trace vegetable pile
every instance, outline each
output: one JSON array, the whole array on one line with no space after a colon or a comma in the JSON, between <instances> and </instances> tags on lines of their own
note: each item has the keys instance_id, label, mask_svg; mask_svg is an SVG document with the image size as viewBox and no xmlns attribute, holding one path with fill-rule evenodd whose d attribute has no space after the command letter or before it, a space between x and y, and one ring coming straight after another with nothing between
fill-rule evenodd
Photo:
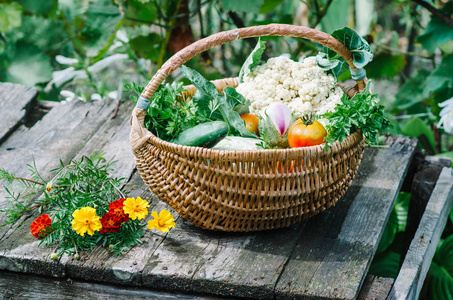
<instances>
[{"instance_id":1,"label":"vegetable pile","mask_svg":"<svg viewBox=\"0 0 453 300\"><path fill-rule=\"evenodd\" d=\"M181 95L183 90L182 83L162 84L152 97L150 106L145 117L145 126L157 137L177 144L227 150L244 150L294 148L324 144L326 150L335 141L342 141L351 133L361 130L369 143L375 143L377 133L391 126L383 112L384 107L380 105L378 96L370 93L369 86L350 100L336 84L336 76L344 72L346 64L342 58L326 49L315 57L307 57L301 62L295 62L285 57L272 58L265 62L260 61L266 44L260 40L242 67L239 76L240 85L236 88L226 87L220 94L214 85L193 69L184 66L180 69L198 90L193 97L185 101ZM371 49L365 40L348 27L332 33L351 50L356 65L362 67L372 59ZM127 90L140 94L144 89L135 83L126 86Z\"/></svg>"}]
</instances>

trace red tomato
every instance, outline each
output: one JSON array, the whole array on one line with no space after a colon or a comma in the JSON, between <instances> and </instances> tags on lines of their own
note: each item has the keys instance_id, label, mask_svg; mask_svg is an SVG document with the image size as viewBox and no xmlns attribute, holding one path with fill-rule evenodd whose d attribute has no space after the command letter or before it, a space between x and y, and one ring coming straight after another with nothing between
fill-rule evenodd
<instances>
[{"instance_id":1,"label":"red tomato","mask_svg":"<svg viewBox=\"0 0 453 300\"><path fill-rule=\"evenodd\" d=\"M288 132L288 141L291 148L303 147L310 146L318 145L324 143L324 138L326 137L327 133L323 125L317 121L309 117L304 117L303 120L299 119L292 124Z\"/></svg>"},{"instance_id":2,"label":"red tomato","mask_svg":"<svg viewBox=\"0 0 453 300\"><path fill-rule=\"evenodd\" d=\"M258 126L259 119L255 115L247 113L240 115L241 119L245 120L245 124L247 129L252 132L254 132L258 137L259 133Z\"/></svg>"}]
</instances>

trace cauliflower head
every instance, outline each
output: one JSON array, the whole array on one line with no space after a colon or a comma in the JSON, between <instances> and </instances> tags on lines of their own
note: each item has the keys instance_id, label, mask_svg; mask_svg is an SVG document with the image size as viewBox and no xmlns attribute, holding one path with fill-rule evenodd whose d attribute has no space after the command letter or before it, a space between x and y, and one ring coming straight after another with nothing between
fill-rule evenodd
<instances>
[{"instance_id":1,"label":"cauliflower head","mask_svg":"<svg viewBox=\"0 0 453 300\"><path fill-rule=\"evenodd\" d=\"M273 102L280 102L286 104L297 115L312 114L321 115L334 110L336 104L340 102L343 93L342 89L335 85L335 78L327 73L317 65L316 58L312 57L305 58L303 62L297 62L285 57L281 56L279 57L271 58L264 64L257 67L249 74L243 77L243 82L235 89L251 102L250 111L255 114L262 114L264 108Z\"/></svg>"}]
</instances>

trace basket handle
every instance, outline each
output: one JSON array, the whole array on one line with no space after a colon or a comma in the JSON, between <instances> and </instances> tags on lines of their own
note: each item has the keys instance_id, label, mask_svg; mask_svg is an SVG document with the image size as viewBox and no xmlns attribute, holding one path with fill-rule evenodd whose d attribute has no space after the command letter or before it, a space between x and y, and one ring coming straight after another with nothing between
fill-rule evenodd
<instances>
[{"instance_id":1,"label":"basket handle","mask_svg":"<svg viewBox=\"0 0 453 300\"><path fill-rule=\"evenodd\" d=\"M265 25L241 28L220 32L197 41L179 51L163 64L146 86L132 115L132 125L131 140L133 151L137 150L148 138L154 136L143 127L144 112L149 106L151 98L161 83L175 70L200 53L217 46L240 39L245 38L263 36L288 36L308 39L319 43L331 49L343 57L348 64L357 84L359 91L364 90L366 83L366 79L364 70L360 68L356 68L353 62L352 53L339 41L333 37L323 32L317 30L302 26L283 24L271 24Z\"/></svg>"},{"instance_id":2,"label":"basket handle","mask_svg":"<svg viewBox=\"0 0 453 300\"><path fill-rule=\"evenodd\" d=\"M263 36L289 36L308 39L319 43L329 48L337 53L344 58L353 72L357 73L361 69L356 68L353 62L353 58L351 53L340 41L325 33L317 30L302 26L283 24L270 24L266 25L242 28L221 32L199 40L184 48L175 54L168 60L162 66L152 78L141 95L143 98L150 99L158 87L163 81L167 77L175 70L200 53L216 46L236 40L244 38ZM365 88L365 77L356 80L360 91Z\"/></svg>"}]
</instances>

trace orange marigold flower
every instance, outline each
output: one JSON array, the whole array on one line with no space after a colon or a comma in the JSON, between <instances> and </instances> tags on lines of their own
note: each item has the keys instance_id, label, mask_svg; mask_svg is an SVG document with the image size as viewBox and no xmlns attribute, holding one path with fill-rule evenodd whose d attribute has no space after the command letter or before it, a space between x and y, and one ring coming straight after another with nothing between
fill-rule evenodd
<instances>
[{"instance_id":1,"label":"orange marigold flower","mask_svg":"<svg viewBox=\"0 0 453 300\"><path fill-rule=\"evenodd\" d=\"M30 228L31 232L35 238L42 238L46 236L47 236L47 234L51 232L51 225L52 221L48 215L46 214L42 214L42 215L35 219L31 225Z\"/></svg>"}]
</instances>

